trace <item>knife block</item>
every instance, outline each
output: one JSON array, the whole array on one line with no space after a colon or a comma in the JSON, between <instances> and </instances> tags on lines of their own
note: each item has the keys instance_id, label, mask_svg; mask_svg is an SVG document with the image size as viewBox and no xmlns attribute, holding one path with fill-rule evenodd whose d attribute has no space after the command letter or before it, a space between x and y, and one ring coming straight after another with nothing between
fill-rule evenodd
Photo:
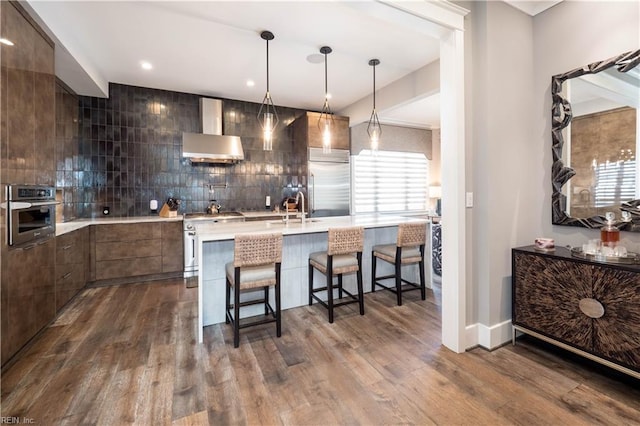
<instances>
[{"instance_id":1,"label":"knife block","mask_svg":"<svg viewBox=\"0 0 640 426\"><path fill-rule=\"evenodd\" d=\"M165 203L162 207L159 213L160 218L161 217L170 218L177 217L177 211L171 211L167 204Z\"/></svg>"}]
</instances>

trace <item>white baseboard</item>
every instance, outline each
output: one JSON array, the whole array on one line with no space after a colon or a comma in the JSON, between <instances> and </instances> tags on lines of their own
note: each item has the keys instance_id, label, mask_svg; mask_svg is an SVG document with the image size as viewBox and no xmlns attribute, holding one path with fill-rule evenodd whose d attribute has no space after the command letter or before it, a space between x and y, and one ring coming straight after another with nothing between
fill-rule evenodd
<instances>
[{"instance_id":1,"label":"white baseboard","mask_svg":"<svg viewBox=\"0 0 640 426\"><path fill-rule=\"evenodd\" d=\"M468 349L478 345L490 350L498 347L510 341L512 336L512 324L510 319L501 323L489 327L483 324L478 323L470 325L466 327L466 348Z\"/></svg>"}]
</instances>

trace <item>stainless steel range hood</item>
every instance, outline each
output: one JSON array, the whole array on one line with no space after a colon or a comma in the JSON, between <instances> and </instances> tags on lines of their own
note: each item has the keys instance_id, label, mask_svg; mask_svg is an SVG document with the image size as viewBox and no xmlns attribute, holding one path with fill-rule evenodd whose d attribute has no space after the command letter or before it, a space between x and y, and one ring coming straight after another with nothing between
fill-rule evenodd
<instances>
[{"instance_id":1,"label":"stainless steel range hood","mask_svg":"<svg viewBox=\"0 0 640 426\"><path fill-rule=\"evenodd\" d=\"M234 136L222 135L222 101L218 99L204 98L200 98L200 113L201 117L202 133L183 133L183 157L189 158L192 162L209 163L235 163L244 159L244 154L240 137Z\"/></svg>"}]
</instances>

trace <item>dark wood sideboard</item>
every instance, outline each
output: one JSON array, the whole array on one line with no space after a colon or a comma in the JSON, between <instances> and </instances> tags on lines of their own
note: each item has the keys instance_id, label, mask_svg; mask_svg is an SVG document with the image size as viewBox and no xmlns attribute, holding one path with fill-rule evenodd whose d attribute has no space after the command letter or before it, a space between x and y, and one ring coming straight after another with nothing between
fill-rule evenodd
<instances>
[{"instance_id":1,"label":"dark wood sideboard","mask_svg":"<svg viewBox=\"0 0 640 426\"><path fill-rule=\"evenodd\" d=\"M569 249L560 246L551 252L538 252L531 246L512 249L512 321L514 329L514 344L516 330L533 336L640 379L640 265L629 265L599 262L573 257Z\"/></svg>"}]
</instances>

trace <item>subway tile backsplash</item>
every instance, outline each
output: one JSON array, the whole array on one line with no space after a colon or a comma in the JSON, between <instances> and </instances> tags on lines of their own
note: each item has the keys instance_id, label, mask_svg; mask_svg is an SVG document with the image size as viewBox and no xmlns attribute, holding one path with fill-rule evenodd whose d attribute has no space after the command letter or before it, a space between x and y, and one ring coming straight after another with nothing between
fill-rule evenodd
<instances>
[{"instance_id":1,"label":"subway tile backsplash","mask_svg":"<svg viewBox=\"0 0 640 426\"><path fill-rule=\"evenodd\" d=\"M280 122L274 141L274 150L269 152L262 151L261 129L256 116L261 104L223 99L223 128L225 134L240 136L245 154L245 160L235 165L192 164L181 156L183 132L200 132L199 95L114 84L110 84L110 98L78 97L78 109L77 138L66 139L66 149L57 149L57 187L61 189L64 203L65 219L73 217L98 217L102 215L102 206L109 206L112 216L142 216L150 214L149 201L156 198L160 206L169 197L179 198L182 202L180 212L203 212L211 199L215 199L227 210L264 210L266 195L271 197L272 205L291 193L288 187L306 184L306 160L294 153L292 135L287 125L305 111L277 106Z\"/></svg>"}]
</instances>

